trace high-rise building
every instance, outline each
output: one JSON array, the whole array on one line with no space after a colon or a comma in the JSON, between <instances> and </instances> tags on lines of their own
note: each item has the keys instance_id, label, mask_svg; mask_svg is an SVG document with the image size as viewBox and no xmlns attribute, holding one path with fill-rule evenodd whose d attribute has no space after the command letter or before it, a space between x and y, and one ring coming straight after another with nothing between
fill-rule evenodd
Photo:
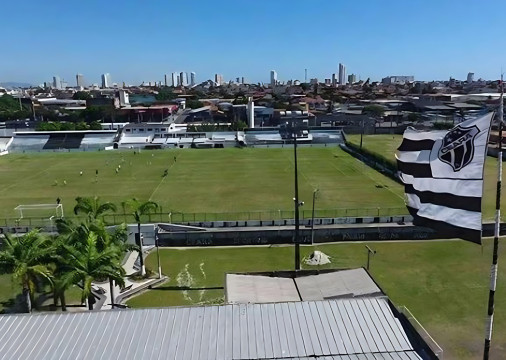
<instances>
[{"instance_id":1,"label":"high-rise building","mask_svg":"<svg viewBox=\"0 0 506 360\"><path fill-rule=\"evenodd\" d=\"M83 87L85 86L84 81L84 76L81 74L76 74L76 83L77 87Z\"/></svg>"},{"instance_id":2,"label":"high-rise building","mask_svg":"<svg viewBox=\"0 0 506 360\"><path fill-rule=\"evenodd\" d=\"M102 75L102 88L108 88L112 85L111 76L109 73L105 73L103 74Z\"/></svg>"},{"instance_id":3,"label":"high-rise building","mask_svg":"<svg viewBox=\"0 0 506 360\"><path fill-rule=\"evenodd\" d=\"M223 75L221 74L215 74L215 82L217 86L218 84L218 86L223 84L224 80Z\"/></svg>"},{"instance_id":4,"label":"high-rise building","mask_svg":"<svg viewBox=\"0 0 506 360\"><path fill-rule=\"evenodd\" d=\"M189 83L188 74L187 72L180 72L179 79L180 77L180 85L183 86L188 86Z\"/></svg>"},{"instance_id":5,"label":"high-rise building","mask_svg":"<svg viewBox=\"0 0 506 360\"><path fill-rule=\"evenodd\" d=\"M277 82L277 72L275 70L271 70L270 75L270 80L271 88L274 88L276 86Z\"/></svg>"},{"instance_id":6,"label":"high-rise building","mask_svg":"<svg viewBox=\"0 0 506 360\"><path fill-rule=\"evenodd\" d=\"M174 87L178 86L178 77L177 73L173 72L172 75L172 86Z\"/></svg>"},{"instance_id":7,"label":"high-rise building","mask_svg":"<svg viewBox=\"0 0 506 360\"><path fill-rule=\"evenodd\" d=\"M345 85L346 83L346 69L344 65L340 63L339 66L339 85Z\"/></svg>"},{"instance_id":8,"label":"high-rise building","mask_svg":"<svg viewBox=\"0 0 506 360\"><path fill-rule=\"evenodd\" d=\"M336 75L334 72L332 75L332 86L335 87L337 86L337 82Z\"/></svg>"},{"instance_id":9,"label":"high-rise building","mask_svg":"<svg viewBox=\"0 0 506 360\"><path fill-rule=\"evenodd\" d=\"M357 78L355 74L350 74L348 77L348 84L353 84L357 82Z\"/></svg>"},{"instance_id":10,"label":"high-rise building","mask_svg":"<svg viewBox=\"0 0 506 360\"><path fill-rule=\"evenodd\" d=\"M245 78L243 77L241 77L241 84L245 84Z\"/></svg>"},{"instance_id":11,"label":"high-rise building","mask_svg":"<svg viewBox=\"0 0 506 360\"><path fill-rule=\"evenodd\" d=\"M59 76L53 76L53 88L56 89L60 90L61 88L61 81Z\"/></svg>"},{"instance_id":12,"label":"high-rise building","mask_svg":"<svg viewBox=\"0 0 506 360\"><path fill-rule=\"evenodd\" d=\"M166 73L164 76L164 86L168 86L168 78Z\"/></svg>"},{"instance_id":13,"label":"high-rise building","mask_svg":"<svg viewBox=\"0 0 506 360\"><path fill-rule=\"evenodd\" d=\"M195 72L191 72L190 75L190 84L191 86L195 86L196 84L196 74Z\"/></svg>"},{"instance_id":14,"label":"high-rise building","mask_svg":"<svg viewBox=\"0 0 506 360\"><path fill-rule=\"evenodd\" d=\"M467 76L467 83L470 84L474 82L474 73L470 72L469 72Z\"/></svg>"}]
</instances>

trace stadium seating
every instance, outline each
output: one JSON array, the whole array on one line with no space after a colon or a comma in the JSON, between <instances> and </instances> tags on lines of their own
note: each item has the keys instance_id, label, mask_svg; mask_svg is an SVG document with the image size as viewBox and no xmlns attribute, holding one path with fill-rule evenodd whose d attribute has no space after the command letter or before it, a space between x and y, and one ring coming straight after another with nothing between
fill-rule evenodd
<instances>
[{"instance_id":1,"label":"stadium seating","mask_svg":"<svg viewBox=\"0 0 506 360\"><path fill-rule=\"evenodd\" d=\"M84 136L84 134L80 133L57 133L49 135L48 140L43 148L44 150L57 149L78 149L80 146Z\"/></svg>"},{"instance_id":2,"label":"stadium seating","mask_svg":"<svg viewBox=\"0 0 506 360\"><path fill-rule=\"evenodd\" d=\"M10 152L34 151L38 151L42 150L44 146L47 142L49 138L49 135L18 135L14 136L13 140L8 150Z\"/></svg>"}]
</instances>

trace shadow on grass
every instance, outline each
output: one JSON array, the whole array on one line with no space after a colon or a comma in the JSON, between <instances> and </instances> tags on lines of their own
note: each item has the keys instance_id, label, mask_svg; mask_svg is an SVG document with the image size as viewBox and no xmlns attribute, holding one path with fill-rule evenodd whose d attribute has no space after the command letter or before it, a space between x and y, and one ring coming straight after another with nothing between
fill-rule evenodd
<instances>
[{"instance_id":1,"label":"shadow on grass","mask_svg":"<svg viewBox=\"0 0 506 360\"><path fill-rule=\"evenodd\" d=\"M26 309L24 305L24 300L22 294L15 295L17 296L11 298L4 301L1 301L0 304L3 308L0 312L0 314L26 313Z\"/></svg>"},{"instance_id":2,"label":"shadow on grass","mask_svg":"<svg viewBox=\"0 0 506 360\"><path fill-rule=\"evenodd\" d=\"M223 290L224 288L223 286L211 287L196 287L176 286L161 286L151 289L154 290L175 291L192 290Z\"/></svg>"}]
</instances>

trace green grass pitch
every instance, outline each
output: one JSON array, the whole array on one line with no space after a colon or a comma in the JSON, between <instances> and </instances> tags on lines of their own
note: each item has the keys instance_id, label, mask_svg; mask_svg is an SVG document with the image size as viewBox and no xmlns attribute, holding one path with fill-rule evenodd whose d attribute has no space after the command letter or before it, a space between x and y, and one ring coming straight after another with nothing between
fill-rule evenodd
<instances>
[{"instance_id":1,"label":"green grass pitch","mask_svg":"<svg viewBox=\"0 0 506 360\"><path fill-rule=\"evenodd\" d=\"M18 217L14 209L17 205L55 203L57 198L61 199L66 215L71 215L76 196L98 196L104 201L111 201L119 206L122 201L135 197L141 200L153 200L160 204L163 212L204 213L293 210L294 165L292 148L278 149L242 149L233 148L208 150L190 149L167 151L143 151L134 155L133 151L65 153L39 153L11 154L0 158L0 197L2 201L0 217ZM321 148L298 148L300 199L306 203L303 209L310 211L313 189L320 189L316 209L355 208L393 208L402 209L404 205L402 187L393 181L371 169L336 147ZM25 216L50 216L50 210L38 211L26 211ZM166 168L169 176L162 177Z\"/></svg>"}]
</instances>

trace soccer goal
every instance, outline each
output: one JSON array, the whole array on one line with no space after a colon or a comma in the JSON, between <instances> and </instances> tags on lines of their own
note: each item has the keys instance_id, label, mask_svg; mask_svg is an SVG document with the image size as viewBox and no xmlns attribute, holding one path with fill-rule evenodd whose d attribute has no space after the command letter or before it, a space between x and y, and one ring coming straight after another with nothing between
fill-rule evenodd
<instances>
[{"instance_id":1,"label":"soccer goal","mask_svg":"<svg viewBox=\"0 0 506 360\"><path fill-rule=\"evenodd\" d=\"M13 209L19 212L19 219L22 219L26 217L50 217L63 218L63 206L60 202L60 204L35 204L19 205Z\"/></svg>"}]
</instances>

